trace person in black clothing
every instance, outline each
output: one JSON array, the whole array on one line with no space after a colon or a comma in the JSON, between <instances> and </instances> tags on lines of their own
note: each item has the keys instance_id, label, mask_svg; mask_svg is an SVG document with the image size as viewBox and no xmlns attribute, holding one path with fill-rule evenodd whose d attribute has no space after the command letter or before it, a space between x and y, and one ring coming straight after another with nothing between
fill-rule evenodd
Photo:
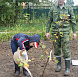
<instances>
[{"instance_id":1,"label":"person in black clothing","mask_svg":"<svg viewBox=\"0 0 78 77\"><path fill-rule=\"evenodd\" d=\"M11 45L12 53L14 54L17 50L18 47L20 47L20 50L24 51L24 50L28 51L29 49L33 47L38 48L38 46L40 42L40 35L38 34L36 34L32 36L27 35L23 33L19 33L15 35L14 35L11 40ZM19 75L20 73L20 67L18 67L18 66L14 61L15 69L15 75ZM28 76L29 75L27 71L27 69L26 71L23 67L23 74ZM25 58L25 55L24 56Z\"/></svg>"}]
</instances>

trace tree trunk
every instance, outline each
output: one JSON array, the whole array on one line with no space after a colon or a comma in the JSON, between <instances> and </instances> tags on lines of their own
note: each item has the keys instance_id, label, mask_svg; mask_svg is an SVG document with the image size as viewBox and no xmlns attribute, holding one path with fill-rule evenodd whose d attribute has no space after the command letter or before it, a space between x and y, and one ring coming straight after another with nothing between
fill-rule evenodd
<instances>
[{"instance_id":1,"label":"tree trunk","mask_svg":"<svg viewBox=\"0 0 78 77\"><path fill-rule=\"evenodd\" d=\"M18 17L18 1L16 1L15 4L15 16L14 19L15 17L14 22L15 23Z\"/></svg>"}]
</instances>

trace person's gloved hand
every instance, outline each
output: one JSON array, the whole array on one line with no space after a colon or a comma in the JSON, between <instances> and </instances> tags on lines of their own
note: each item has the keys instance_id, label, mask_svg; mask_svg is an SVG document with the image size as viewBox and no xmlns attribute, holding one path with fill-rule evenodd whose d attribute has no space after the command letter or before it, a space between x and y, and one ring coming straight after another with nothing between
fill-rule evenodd
<instances>
[{"instance_id":1,"label":"person's gloved hand","mask_svg":"<svg viewBox=\"0 0 78 77\"><path fill-rule=\"evenodd\" d=\"M28 58L27 51L25 50L23 50L22 52L23 58L24 56L27 61Z\"/></svg>"}]
</instances>

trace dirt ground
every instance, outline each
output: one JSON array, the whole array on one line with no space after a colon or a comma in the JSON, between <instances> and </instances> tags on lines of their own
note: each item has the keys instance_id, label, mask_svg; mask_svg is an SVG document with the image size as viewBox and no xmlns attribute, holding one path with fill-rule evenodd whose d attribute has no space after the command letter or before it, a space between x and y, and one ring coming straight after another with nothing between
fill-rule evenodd
<instances>
[{"instance_id":1,"label":"dirt ground","mask_svg":"<svg viewBox=\"0 0 78 77\"><path fill-rule=\"evenodd\" d=\"M45 51L50 52L51 49L49 48L52 47L52 43L48 41L42 41L41 40L42 44L46 45L46 47L47 48L43 49L39 46L38 50L37 48L36 50L34 47L28 51L29 59L31 59L31 62L29 62L29 68L33 76L34 77L41 77L42 73L43 73L44 67L47 61L47 56L48 56L50 55L45 53L47 52ZM15 77L14 74L14 66L13 59L13 55L11 51L10 42L7 42L3 41L5 42L0 42L0 77ZM44 73L44 77L66 77L62 75L64 75L65 67L65 66L64 62L65 64L63 57L62 58L62 68L61 72L55 72L56 66L56 62L55 64L54 60L51 60L48 64L46 68ZM71 60L74 59L74 60L78 60L78 40L70 40L70 48L71 56ZM66 76L69 77L78 77L78 66L72 66L72 63L71 65L71 69L70 69L71 71L70 76ZM23 75L22 68L21 66L20 73L19 77L26 77ZM39 59L42 54L43 56L44 54L43 59ZM54 56L52 52L52 57L54 57Z\"/></svg>"}]
</instances>

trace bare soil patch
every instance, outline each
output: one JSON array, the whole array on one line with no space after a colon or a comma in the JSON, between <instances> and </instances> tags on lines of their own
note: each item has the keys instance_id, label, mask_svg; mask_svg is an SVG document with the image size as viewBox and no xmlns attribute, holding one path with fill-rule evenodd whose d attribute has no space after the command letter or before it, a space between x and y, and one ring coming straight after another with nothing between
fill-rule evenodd
<instances>
[{"instance_id":1,"label":"bare soil patch","mask_svg":"<svg viewBox=\"0 0 78 77\"><path fill-rule=\"evenodd\" d=\"M34 48L34 47L28 51L29 60L30 59L34 58L34 61L33 59L30 63L29 61L29 65L30 67L29 68L33 76L34 77L39 77L41 76L45 65L47 61L47 56L49 56L49 54L45 54L45 51L50 52L50 48L49 50L48 48L52 47L52 43L48 41L42 41L40 42L45 43L43 44L47 46L45 47L47 48L43 49L40 47L37 49ZM14 66L13 59L13 55L11 51L10 42L0 42L0 77L15 77L14 74ZM61 72L55 72L55 71L57 64L53 61L51 60L48 64L46 68L44 73L44 77L66 77L64 76L63 76L65 69L65 63L63 57L62 58L62 68ZM78 60L78 40L70 40L70 48L71 56L71 60L74 59L74 60ZM78 66L72 66L71 64L71 70L70 68L71 72L70 76L67 77L78 77ZM22 68L21 66L20 73L19 77L25 77L22 72ZM41 55L45 55L43 57L43 59L39 59ZM52 55L54 58L53 52Z\"/></svg>"}]
</instances>

